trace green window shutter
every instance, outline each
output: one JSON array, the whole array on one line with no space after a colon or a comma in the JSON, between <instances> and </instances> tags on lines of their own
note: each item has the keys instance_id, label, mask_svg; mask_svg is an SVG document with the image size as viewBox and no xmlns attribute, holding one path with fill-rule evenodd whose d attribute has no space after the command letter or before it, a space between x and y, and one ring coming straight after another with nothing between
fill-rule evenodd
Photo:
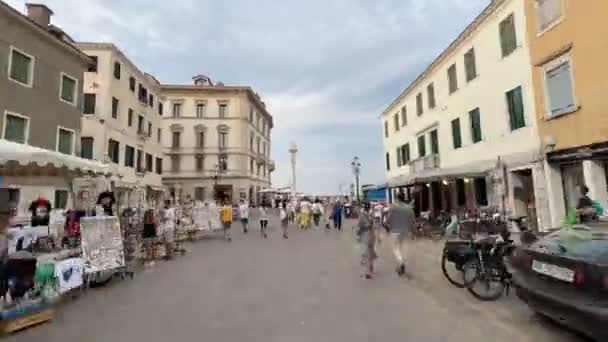
<instances>
[{"instance_id":1,"label":"green window shutter","mask_svg":"<svg viewBox=\"0 0 608 342\"><path fill-rule=\"evenodd\" d=\"M482 140L482 135L480 117L480 113L479 108L476 108L469 113L470 117L470 121L472 138L472 143L476 143Z\"/></svg>"},{"instance_id":2,"label":"green window shutter","mask_svg":"<svg viewBox=\"0 0 608 342\"><path fill-rule=\"evenodd\" d=\"M423 114L423 100L422 95L420 92L416 97L417 111L417 115L420 116Z\"/></svg>"},{"instance_id":3,"label":"green window shutter","mask_svg":"<svg viewBox=\"0 0 608 342\"><path fill-rule=\"evenodd\" d=\"M475 52L473 48L466 53L464 57L465 61L465 69L467 82L472 80L476 78L477 74L476 69L476 65Z\"/></svg>"},{"instance_id":4,"label":"green window shutter","mask_svg":"<svg viewBox=\"0 0 608 342\"><path fill-rule=\"evenodd\" d=\"M525 126L525 118L521 88L522 87L517 87L507 93L507 98L508 108L510 119L511 130L515 130L521 128Z\"/></svg>"},{"instance_id":5,"label":"green window shutter","mask_svg":"<svg viewBox=\"0 0 608 342\"><path fill-rule=\"evenodd\" d=\"M59 152L65 154L72 154L72 145L73 133L69 131L61 129L59 129L58 153Z\"/></svg>"},{"instance_id":6,"label":"green window shutter","mask_svg":"<svg viewBox=\"0 0 608 342\"><path fill-rule=\"evenodd\" d=\"M398 147L396 151L397 157L397 166L400 167L402 166L402 158L400 148Z\"/></svg>"},{"instance_id":7,"label":"green window shutter","mask_svg":"<svg viewBox=\"0 0 608 342\"><path fill-rule=\"evenodd\" d=\"M71 103L75 103L74 93L75 95L76 81L66 76L62 76L62 89L61 98L66 101Z\"/></svg>"},{"instance_id":8,"label":"green window shutter","mask_svg":"<svg viewBox=\"0 0 608 342\"><path fill-rule=\"evenodd\" d=\"M30 67L32 62L31 58L15 50L12 51L11 68L10 75L12 79L25 84L29 84L30 78Z\"/></svg>"},{"instance_id":9,"label":"green window shutter","mask_svg":"<svg viewBox=\"0 0 608 342\"><path fill-rule=\"evenodd\" d=\"M517 41L514 20L514 16L515 15L511 14L499 24L500 41L501 43L502 56L505 57L511 54L515 50L517 45Z\"/></svg>"},{"instance_id":10,"label":"green window shutter","mask_svg":"<svg viewBox=\"0 0 608 342\"><path fill-rule=\"evenodd\" d=\"M81 158L88 159L93 159L93 142L94 142L93 138L89 137L81 137Z\"/></svg>"},{"instance_id":11,"label":"green window shutter","mask_svg":"<svg viewBox=\"0 0 608 342\"><path fill-rule=\"evenodd\" d=\"M424 135L422 135L418 137L418 157L422 157L426 156L426 140Z\"/></svg>"},{"instance_id":12,"label":"green window shutter","mask_svg":"<svg viewBox=\"0 0 608 342\"><path fill-rule=\"evenodd\" d=\"M25 143L26 138L27 120L23 118L9 115L6 116L5 130L4 134L6 140L23 144Z\"/></svg>"},{"instance_id":13,"label":"green window shutter","mask_svg":"<svg viewBox=\"0 0 608 342\"><path fill-rule=\"evenodd\" d=\"M437 130L436 130L434 130L430 132L431 148L431 153L434 154L439 154L438 132Z\"/></svg>"},{"instance_id":14,"label":"green window shutter","mask_svg":"<svg viewBox=\"0 0 608 342\"><path fill-rule=\"evenodd\" d=\"M461 133L460 126L460 119L456 119L452 121L451 125L452 125L453 145L455 149L462 147Z\"/></svg>"}]
</instances>

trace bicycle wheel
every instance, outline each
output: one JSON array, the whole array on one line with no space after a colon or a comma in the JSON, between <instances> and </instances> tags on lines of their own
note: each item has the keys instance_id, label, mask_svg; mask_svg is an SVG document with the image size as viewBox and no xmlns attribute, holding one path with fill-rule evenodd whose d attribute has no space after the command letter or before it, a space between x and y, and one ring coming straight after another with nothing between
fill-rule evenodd
<instances>
[{"instance_id":1,"label":"bicycle wheel","mask_svg":"<svg viewBox=\"0 0 608 342\"><path fill-rule=\"evenodd\" d=\"M442 262L442 271L444 275L451 284L459 288L464 288L465 286L464 281L463 272L457 269L455 264L447 260L447 256L446 253L443 253Z\"/></svg>"},{"instance_id":2,"label":"bicycle wheel","mask_svg":"<svg viewBox=\"0 0 608 342\"><path fill-rule=\"evenodd\" d=\"M505 286L500 277L498 269L491 268L481 271L476 262L473 263L467 263L463 268L464 277L463 277L465 286L470 293L476 298L482 301L494 301L500 298L503 294L505 290Z\"/></svg>"}]
</instances>

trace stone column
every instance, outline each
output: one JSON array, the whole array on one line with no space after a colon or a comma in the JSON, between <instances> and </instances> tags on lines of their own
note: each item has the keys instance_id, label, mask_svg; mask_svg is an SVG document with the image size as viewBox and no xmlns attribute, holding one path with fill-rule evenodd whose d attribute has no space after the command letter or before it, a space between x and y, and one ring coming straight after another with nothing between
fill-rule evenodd
<instances>
[{"instance_id":1,"label":"stone column","mask_svg":"<svg viewBox=\"0 0 608 342\"><path fill-rule=\"evenodd\" d=\"M564 192L561 171L559 165L552 165L546 161L544 161L544 167L546 183L546 195L548 200L550 216L550 228L560 227L562 218L566 215Z\"/></svg>"},{"instance_id":2,"label":"stone column","mask_svg":"<svg viewBox=\"0 0 608 342\"><path fill-rule=\"evenodd\" d=\"M608 207L608 191L606 179L606 171L602 161L592 160L585 160L583 163L583 172L585 183L589 190L588 196L593 200L600 202L602 207Z\"/></svg>"}]
</instances>

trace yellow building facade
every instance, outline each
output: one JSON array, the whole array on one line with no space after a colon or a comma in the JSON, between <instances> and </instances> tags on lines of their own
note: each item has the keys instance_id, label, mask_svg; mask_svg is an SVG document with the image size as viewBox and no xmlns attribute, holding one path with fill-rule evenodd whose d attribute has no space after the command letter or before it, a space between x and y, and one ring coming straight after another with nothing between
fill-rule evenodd
<instances>
[{"instance_id":1,"label":"yellow building facade","mask_svg":"<svg viewBox=\"0 0 608 342\"><path fill-rule=\"evenodd\" d=\"M586 186L589 190L589 197L600 202L603 207L608 207L608 191L606 183L606 173L608 162L608 54L608 27L605 22L608 11L608 0L530 0L526 2L526 21L532 71L539 136L546 156L545 173L547 180L547 191L553 226L557 225L568 210L574 208L581 195L581 187Z\"/></svg>"}]
</instances>

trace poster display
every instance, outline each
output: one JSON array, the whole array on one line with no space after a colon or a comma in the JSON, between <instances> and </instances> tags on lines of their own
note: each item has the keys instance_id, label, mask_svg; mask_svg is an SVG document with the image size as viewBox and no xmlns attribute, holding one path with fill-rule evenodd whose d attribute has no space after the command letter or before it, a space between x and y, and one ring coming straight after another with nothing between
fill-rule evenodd
<instances>
[{"instance_id":1,"label":"poster display","mask_svg":"<svg viewBox=\"0 0 608 342\"><path fill-rule=\"evenodd\" d=\"M125 262L122 236L120 226L119 219L114 216L104 217L89 217L81 219L81 229L82 251L85 264L85 272L90 273L111 270L125 266Z\"/></svg>"}]
</instances>

